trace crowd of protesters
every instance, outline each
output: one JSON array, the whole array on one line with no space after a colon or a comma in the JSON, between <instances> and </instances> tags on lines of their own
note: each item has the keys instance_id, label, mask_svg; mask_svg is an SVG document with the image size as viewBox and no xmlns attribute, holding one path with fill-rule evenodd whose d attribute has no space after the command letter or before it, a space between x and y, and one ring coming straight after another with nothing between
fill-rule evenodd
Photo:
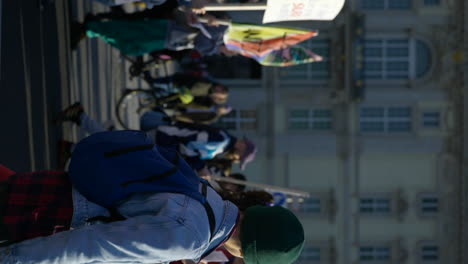
<instances>
[{"instance_id":1,"label":"crowd of protesters","mask_svg":"<svg viewBox=\"0 0 468 264\"><path fill-rule=\"evenodd\" d=\"M118 131L115 126L103 125L89 116L81 103L77 102L65 108L54 120L59 123L71 122L87 133L88 137L68 147L70 165L55 171L15 172L0 164L0 263L193 263L201 262L261 264L287 264L296 262L304 246L304 232L301 224L294 214L280 206L275 206L273 196L267 192L246 189L244 185L212 181L212 176L230 177L237 180L248 181L246 175L233 172L233 166L238 165L241 171L256 158L257 146L247 137L237 137L214 124L233 109L228 104L229 88L210 79L179 72L171 76L155 77L146 71L140 75L154 89L166 89L168 96L160 99L161 104L140 110L140 131ZM88 14L82 23L73 23L72 45L75 49L85 37L98 37L127 55L141 55L168 49L174 52L186 49L195 49L203 56L221 53L231 54L223 45L223 37L228 27L217 23L218 18L226 19L225 14L208 15L203 11L203 3L180 0L146 0L147 10L129 14L115 6L110 13ZM206 23L200 23L196 14L204 15ZM102 0L98 2L113 5L113 0Z\"/></svg>"}]
</instances>

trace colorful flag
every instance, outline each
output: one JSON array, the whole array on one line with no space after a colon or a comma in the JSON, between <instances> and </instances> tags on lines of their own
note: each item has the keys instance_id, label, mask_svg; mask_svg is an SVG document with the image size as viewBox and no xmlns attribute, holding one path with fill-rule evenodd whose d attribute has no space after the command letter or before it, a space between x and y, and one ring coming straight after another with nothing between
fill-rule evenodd
<instances>
[{"instance_id":1,"label":"colorful flag","mask_svg":"<svg viewBox=\"0 0 468 264\"><path fill-rule=\"evenodd\" d=\"M299 43L318 35L318 31L314 30L313 31L300 29L242 24L233 23L230 27L224 39L225 44L228 49L233 50L242 55L257 60L260 64L268 66L279 66L281 67L317 61L321 61L322 57L303 47L296 45Z\"/></svg>"},{"instance_id":2,"label":"colorful flag","mask_svg":"<svg viewBox=\"0 0 468 264\"><path fill-rule=\"evenodd\" d=\"M308 49L298 45L295 46L279 50L275 50L271 52L258 61L261 64L267 66L276 66L283 67L302 64L307 63L323 61L322 57L309 50Z\"/></svg>"},{"instance_id":3,"label":"colorful flag","mask_svg":"<svg viewBox=\"0 0 468 264\"><path fill-rule=\"evenodd\" d=\"M228 48L235 50L241 50L254 56L263 56L269 53L273 50L277 50L291 46L318 35L318 31L314 30L313 31L300 29L277 27L263 26L247 24L232 23L225 37L224 42Z\"/></svg>"}]
</instances>

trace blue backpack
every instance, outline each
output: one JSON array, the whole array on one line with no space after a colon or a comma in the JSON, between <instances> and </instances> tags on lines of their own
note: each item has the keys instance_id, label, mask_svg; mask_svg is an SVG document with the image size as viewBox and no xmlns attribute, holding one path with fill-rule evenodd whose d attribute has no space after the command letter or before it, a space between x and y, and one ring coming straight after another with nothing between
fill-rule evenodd
<instances>
[{"instance_id":1,"label":"blue backpack","mask_svg":"<svg viewBox=\"0 0 468 264\"><path fill-rule=\"evenodd\" d=\"M210 224L211 236L214 236L215 221L213 210L206 201L207 181L199 177L194 171L180 156L174 149L156 146L146 133L139 131L126 130L122 131L108 131L93 134L77 143L72 155L69 169L69 173L73 186L87 199L106 208L111 212L111 216L116 214L115 206L121 201L136 193L153 192L167 192L184 194L198 201L203 204L207 212ZM202 187L200 192L200 182ZM122 217L117 217L118 221Z\"/></svg>"}]
</instances>

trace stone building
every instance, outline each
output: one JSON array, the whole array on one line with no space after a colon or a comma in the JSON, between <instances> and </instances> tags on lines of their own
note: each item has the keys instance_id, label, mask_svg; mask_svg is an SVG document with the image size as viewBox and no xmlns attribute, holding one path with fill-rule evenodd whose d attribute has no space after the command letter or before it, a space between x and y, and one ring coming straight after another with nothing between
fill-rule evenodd
<instances>
[{"instance_id":1,"label":"stone building","mask_svg":"<svg viewBox=\"0 0 468 264\"><path fill-rule=\"evenodd\" d=\"M258 141L259 151L256 161L250 164L245 172L250 180L305 190L311 192L311 197L305 200L293 197L287 198L286 206L297 212L306 227L307 243L299 263L373 263L406 263L410 264L443 263L464 263L463 242L461 233L464 229L461 206L460 126L457 102L461 85L460 66L463 54L460 50L460 15L460 3L453 0L353 0L347 2L339 16L333 22L302 21L277 24L320 30L319 36L305 43L325 59L321 62L286 68L260 67L254 62L241 58L216 58L211 61L211 71L231 87L232 95L230 102L237 109L221 121L221 125L238 135L248 135ZM232 12L235 21L257 23L261 21L262 12Z\"/></svg>"}]
</instances>

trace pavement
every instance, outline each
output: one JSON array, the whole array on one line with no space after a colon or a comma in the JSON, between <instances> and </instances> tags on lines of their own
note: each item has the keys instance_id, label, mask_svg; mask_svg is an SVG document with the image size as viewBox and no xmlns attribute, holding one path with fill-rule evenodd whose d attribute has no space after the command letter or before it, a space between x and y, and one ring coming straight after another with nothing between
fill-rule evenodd
<instances>
[{"instance_id":1,"label":"pavement","mask_svg":"<svg viewBox=\"0 0 468 264\"><path fill-rule=\"evenodd\" d=\"M461 121L463 125L462 141L463 143L462 158L461 156L462 164L461 187L461 206L462 210L461 225L461 244L460 246L462 253L460 260L463 264L468 262L468 252L465 250L468 246L468 153L468 140L464 137L468 136L468 30L468 4L462 0L463 7L462 11L463 17L463 27L461 32L463 32L462 41L464 46L463 51L464 57L462 69L463 77L463 93L462 91L463 99L462 108L461 108L463 120Z\"/></svg>"},{"instance_id":2,"label":"pavement","mask_svg":"<svg viewBox=\"0 0 468 264\"><path fill-rule=\"evenodd\" d=\"M118 51L99 39L88 39L81 42L75 51L70 50L70 30L68 25L74 20L82 22L88 12L96 13L109 11L109 7L92 0L16 0L14 1L0 1L1 25L0 85L1 89L0 104L0 119L3 123L0 135L0 163L18 171L25 171L58 168L58 141L63 140L75 142L87 135L73 124L53 124L53 119L61 109L77 101L81 102L89 116L101 122L115 119L115 105L123 90L127 88L140 88L146 86L138 78L131 81L127 73L129 64ZM136 7L129 5L124 8L129 12L134 11ZM174 71L174 65L169 65L170 70Z\"/></svg>"},{"instance_id":3,"label":"pavement","mask_svg":"<svg viewBox=\"0 0 468 264\"><path fill-rule=\"evenodd\" d=\"M51 114L60 108L60 101L61 91L59 75L58 33L56 27L56 11L54 3L46 3L41 9L41 1L17 0L15 1L2 1L0 81L1 92L0 101L0 119L2 123L0 135L0 162L16 170L25 170L45 168L52 168L55 164L53 158L56 154L51 142L60 136L61 131L51 124Z\"/></svg>"},{"instance_id":4,"label":"pavement","mask_svg":"<svg viewBox=\"0 0 468 264\"><path fill-rule=\"evenodd\" d=\"M72 52L67 48L64 64L67 70L68 89L62 89L64 94L62 98L62 102L63 107L80 100L89 116L99 121L115 120L114 115L115 102L117 101L123 88L127 86L127 82L128 78L126 69L128 65L122 57L119 52L99 39L86 39L80 43L77 50ZM84 16L89 12L96 13L108 11L108 7L92 1L80 0L82 1L70 1L69 9L71 10L70 17L63 20L74 20L83 21ZM63 138L75 142L79 139L85 136L84 132L69 124L63 125Z\"/></svg>"},{"instance_id":5,"label":"pavement","mask_svg":"<svg viewBox=\"0 0 468 264\"><path fill-rule=\"evenodd\" d=\"M89 114L99 120L112 119L114 103L120 92L122 84L126 85L124 69L126 65L121 63L120 54L105 43L94 40L85 41L79 45L78 50L72 52L69 48L69 24L71 19L82 20L86 12L98 12L107 11L107 7L91 1L83 0L77 1L57 0L53 2L44 1L19 0L15 1L2 1L1 52L1 59L0 63L1 73L0 119L3 123L0 136L0 162L18 171L24 171L57 168L57 142L62 139L75 141L85 135L76 128L68 124L62 125L53 124L52 120L61 109L76 101L81 101Z\"/></svg>"}]
</instances>

